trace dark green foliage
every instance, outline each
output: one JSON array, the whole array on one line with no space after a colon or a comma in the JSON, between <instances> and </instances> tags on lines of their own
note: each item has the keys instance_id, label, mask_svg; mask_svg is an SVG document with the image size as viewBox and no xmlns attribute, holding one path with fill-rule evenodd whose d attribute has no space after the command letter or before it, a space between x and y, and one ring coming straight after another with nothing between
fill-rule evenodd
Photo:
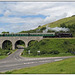
<instances>
[{"instance_id":1,"label":"dark green foliage","mask_svg":"<svg viewBox=\"0 0 75 75\"><path fill-rule=\"evenodd\" d=\"M69 25L65 25L67 24L64 23L60 24L60 28L61 27L69 28L71 30L69 31L68 32L73 34L74 37L75 35L75 24Z\"/></svg>"},{"instance_id":2,"label":"dark green foliage","mask_svg":"<svg viewBox=\"0 0 75 75\"><path fill-rule=\"evenodd\" d=\"M70 53L74 54L75 52L75 39L44 39L39 42L35 43L35 41L33 42L31 42L31 46L30 46L26 48L25 49L23 53L24 56L25 54L24 53L28 54L25 52L29 50L31 51L30 57L31 56L33 56L38 55L37 51L40 51L40 55L50 54L53 55L51 54L55 55L63 53L67 54L65 53ZM34 44L33 45L33 43L34 43Z\"/></svg>"},{"instance_id":3,"label":"dark green foliage","mask_svg":"<svg viewBox=\"0 0 75 75\"><path fill-rule=\"evenodd\" d=\"M75 54L75 45L70 45L70 48L69 46L67 52L74 54Z\"/></svg>"},{"instance_id":4,"label":"dark green foliage","mask_svg":"<svg viewBox=\"0 0 75 75\"><path fill-rule=\"evenodd\" d=\"M59 54L60 52L56 50L54 50L49 53L51 54Z\"/></svg>"},{"instance_id":5,"label":"dark green foliage","mask_svg":"<svg viewBox=\"0 0 75 75\"><path fill-rule=\"evenodd\" d=\"M3 47L3 49L7 50L11 50L12 48L12 43L10 41L6 40L7 41L4 41L2 45Z\"/></svg>"},{"instance_id":6,"label":"dark green foliage","mask_svg":"<svg viewBox=\"0 0 75 75\"><path fill-rule=\"evenodd\" d=\"M47 33L56 32L53 30L48 30Z\"/></svg>"},{"instance_id":7,"label":"dark green foliage","mask_svg":"<svg viewBox=\"0 0 75 75\"><path fill-rule=\"evenodd\" d=\"M64 40L64 45L68 45L69 43L70 42L66 40L65 42Z\"/></svg>"},{"instance_id":8,"label":"dark green foliage","mask_svg":"<svg viewBox=\"0 0 75 75\"><path fill-rule=\"evenodd\" d=\"M38 28L41 27L39 24Z\"/></svg>"},{"instance_id":9,"label":"dark green foliage","mask_svg":"<svg viewBox=\"0 0 75 75\"><path fill-rule=\"evenodd\" d=\"M4 32L1 33L5 34L3 33L8 33L9 35L9 32L2 31Z\"/></svg>"},{"instance_id":10,"label":"dark green foliage","mask_svg":"<svg viewBox=\"0 0 75 75\"><path fill-rule=\"evenodd\" d=\"M11 74L12 72L11 71L7 71L7 72L4 73L6 74Z\"/></svg>"},{"instance_id":11,"label":"dark green foliage","mask_svg":"<svg viewBox=\"0 0 75 75\"><path fill-rule=\"evenodd\" d=\"M41 55L46 54L47 54L47 51L46 50L42 50L40 53Z\"/></svg>"},{"instance_id":12,"label":"dark green foliage","mask_svg":"<svg viewBox=\"0 0 75 75\"><path fill-rule=\"evenodd\" d=\"M30 47L36 44L37 44L38 41L33 40L29 42L28 45Z\"/></svg>"},{"instance_id":13,"label":"dark green foliage","mask_svg":"<svg viewBox=\"0 0 75 75\"><path fill-rule=\"evenodd\" d=\"M41 31L46 29L46 27L43 27L40 29Z\"/></svg>"},{"instance_id":14,"label":"dark green foliage","mask_svg":"<svg viewBox=\"0 0 75 75\"><path fill-rule=\"evenodd\" d=\"M46 43L47 42L43 41L42 40L41 45L45 45Z\"/></svg>"},{"instance_id":15,"label":"dark green foliage","mask_svg":"<svg viewBox=\"0 0 75 75\"><path fill-rule=\"evenodd\" d=\"M0 48L0 56L4 56L3 55L5 56L6 54L7 56L10 51L11 50L4 50Z\"/></svg>"},{"instance_id":16,"label":"dark green foliage","mask_svg":"<svg viewBox=\"0 0 75 75\"><path fill-rule=\"evenodd\" d=\"M22 45L23 44L24 46L24 42L22 41L17 41L17 43L18 45Z\"/></svg>"},{"instance_id":17,"label":"dark green foliage","mask_svg":"<svg viewBox=\"0 0 75 75\"><path fill-rule=\"evenodd\" d=\"M61 23L63 24L59 24L61 25L59 26L63 28L66 27L65 23Z\"/></svg>"}]
</instances>

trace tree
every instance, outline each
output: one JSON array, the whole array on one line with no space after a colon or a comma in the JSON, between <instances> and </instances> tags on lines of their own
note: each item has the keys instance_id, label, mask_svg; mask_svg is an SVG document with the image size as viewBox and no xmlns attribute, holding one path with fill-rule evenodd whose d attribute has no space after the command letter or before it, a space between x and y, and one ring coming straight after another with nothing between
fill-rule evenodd
<instances>
[{"instance_id":1,"label":"tree","mask_svg":"<svg viewBox=\"0 0 75 75\"><path fill-rule=\"evenodd\" d=\"M41 27L39 24L38 28Z\"/></svg>"},{"instance_id":2,"label":"tree","mask_svg":"<svg viewBox=\"0 0 75 75\"><path fill-rule=\"evenodd\" d=\"M3 34L8 33L9 35L9 32L2 31L4 32L2 32Z\"/></svg>"},{"instance_id":3,"label":"tree","mask_svg":"<svg viewBox=\"0 0 75 75\"><path fill-rule=\"evenodd\" d=\"M60 27L66 27L65 23L61 23L63 24L60 24Z\"/></svg>"}]
</instances>

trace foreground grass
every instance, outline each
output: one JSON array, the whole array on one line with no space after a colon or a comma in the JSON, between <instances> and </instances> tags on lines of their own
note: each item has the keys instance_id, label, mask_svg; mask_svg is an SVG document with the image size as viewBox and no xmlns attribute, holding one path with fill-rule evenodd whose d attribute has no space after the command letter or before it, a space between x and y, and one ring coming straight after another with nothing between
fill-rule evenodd
<instances>
[{"instance_id":1,"label":"foreground grass","mask_svg":"<svg viewBox=\"0 0 75 75\"><path fill-rule=\"evenodd\" d=\"M0 60L5 58L9 55L7 53L3 51L3 52L0 53L4 53L4 54L0 56ZM11 54L15 52L17 49L13 50L8 51L11 53Z\"/></svg>"},{"instance_id":2,"label":"foreground grass","mask_svg":"<svg viewBox=\"0 0 75 75\"><path fill-rule=\"evenodd\" d=\"M6 58L8 56L0 56L0 60Z\"/></svg>"},{"instance_id":3,"label":"foreground grass","mask_svg":"<svg viewBox=\"0 0 75 75\"><path fill-rule=\"evenodd\" d=\"M5 74L10 74L8 73L15 74L75 74L75 57L71 58L70 58L63 60L55 62L45 64L37 66L26 68L21 69L17 70L16 70L5 72Z\"/></svg>"}]
</instances>

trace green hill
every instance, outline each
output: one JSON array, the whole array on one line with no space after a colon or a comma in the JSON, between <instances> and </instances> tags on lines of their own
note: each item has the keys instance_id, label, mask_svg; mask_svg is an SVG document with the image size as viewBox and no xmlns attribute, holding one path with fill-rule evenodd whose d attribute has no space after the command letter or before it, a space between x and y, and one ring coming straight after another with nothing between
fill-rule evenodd
<instances>
[{"instance_id":1,"label":"green hill","mask_svg":"<svg viewBox=\"0 0 75 75\"><path fill-rule=\"evenodd\" d=\"M75 35L75 15L73 15L73 16L61 19L51 23L46 24L42 26L37 26L39 27L33 30L26 31L22 31L19 33L33 33L37 32L39 33L46 29L46 27L47 25L52 28L55 27L65 27L70 29L70 31L67 31L73 34L74 37ZM49 32L55 32L50 30L49 30ZM38 31L38 30L39 30L40 31Z\"/></svg>"},{"instance_id":2,"label":"green hill","mask_svg":"<svg viewBox=\"0 0 75 75\"><path fill-rule=\"evenodd\" d=\"M60 25L64 23L66 26L70 25L75 24L75 16L71 16L71 17L64 18L51 23L49 23L40 27L40 28L45 27L48 25L50 27L60 27Z\"/></svg>"}]
</instances>

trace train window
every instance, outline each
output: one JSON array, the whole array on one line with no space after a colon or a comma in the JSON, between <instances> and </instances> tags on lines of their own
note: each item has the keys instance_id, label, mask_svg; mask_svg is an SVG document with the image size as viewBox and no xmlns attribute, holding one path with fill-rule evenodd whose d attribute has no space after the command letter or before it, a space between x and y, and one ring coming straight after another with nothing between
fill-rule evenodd
<instances>
[{"instance_id":1,"label":"train window","mask_svg":"<svg viewBox=\"0 0 75 75\"><path fill-rule=\"evenodd\" d=\"M17 34L17 36L20 36L20 34Z\"/></svg>"},{"instance_id":2,"label":"train window","mask_svg":"<svg viewBox=\"0 0 75 75\"><path fill-rule=\"evenodd\" d=\"M23 34L20 35L23 36Z\"/></svg>"}]
</instances>

